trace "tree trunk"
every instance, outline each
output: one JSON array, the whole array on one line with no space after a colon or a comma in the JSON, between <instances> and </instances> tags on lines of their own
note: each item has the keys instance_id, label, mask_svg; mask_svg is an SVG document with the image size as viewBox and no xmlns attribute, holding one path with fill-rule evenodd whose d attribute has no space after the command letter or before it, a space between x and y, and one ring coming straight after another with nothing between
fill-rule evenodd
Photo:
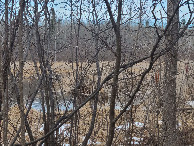
<instances>
[{"instance_id":1,"label":"tree trunk","mask_svg":"<svg viewBox=\"0 0 194 146\"><path fill-rule=\"evenodd\" d=\"M163 113L164 129L164 146L176 146L178 145L177 141L176 122L176 85L177 65L177 43L173 41L177 40L179 29L179 15L177 11L170 26L167 33L166 39L167 45L176 44L171 46L173 47L169 49L164 58L165 58L165 72L164 91L164 109ZM169 24L169 19L171 18L175 11L179 3L179 1L175 0L168 0L167 6L168 22Z\"/></svg>"},{"instance_id":2,"label":"tree trunk","mask_svg":"<svg viewBox=\"0 0 194 146\"><path fill-rule=\"evenodd\" d=\"M121 43L120 26L121 15L122 5L122 0L119 0L118 3L118 12L117 21L115 22L112 11L111 12L110 2L109 4L108 0L105 0L105 1L110 18L112 24L114 29L114 32L116 36L116 61L114 73L113 78L112 88L110 102L109 119L110 120L109 123L110 123L109 126L108 139L106 144L107 146L111 146L113 141L114 136L115 124L114 120L115 116L115 106L116 98L118 90L118 78L120 66L121 60Z\"/></svg>"},{"instance_id":3,"label":"tree trunk","mask_svg":"<svg viewBox=\"0 0 194 146\"><path fill-rule=\"evenodd\" d=\"M2 131L2 123L1 122L3 118L2 115L2 104L3 90L3 83L2 68L2 47L1 49L2 43L1 42L2 42L0 38L0 127L1 127L0 130L0 139L2 139L2 135L1 137Z\"/></svg>"},{"instance_id":4,"label":"tree trunk","mask_svg":"<svg viewBox=\"0 0 194 146\"><path fill-rule=\"evenodd\" d=\"M20 104L19 106L20 110L21 126L21 145L24 146L25 144L25 120L24 107L23 90L23 69L24 65L23 54L23 44L22 40L23 32L22 33L23 29L23 14L25 5L25 1L23 0L21 0L20 3L20 8L19 29L19 83L20 99Z\"/></svg>"},{"instance_id":5,"label":"tree trunk","mask_svg":"<svg viewBox=\"0 0 194 146\"><path fill-rule=\"evenodd\" d=\"M96 62L97 75L98 75L97 85L97 89L100 85L101 81L101 75L99 59L99 44L98 46L99 36L100 26L98 22L98 17L95 7L96 7L95 2L95 0L94 0L92 4L93 6L93 11L92 16L93 14L94 30L94 34L95 32L94 37L96 53L97 53L95 60ZM88 142L88 141L90 138L94 129L96 117L98 101L99 94L97 94L94 100L94 104L92 116L91 123L89 129L83 142L82 141L82 146L86 146ZM94 29L97 27L97 30Z\"/></svg>"},{"instance_id":6,"label":"tree trunk","mask_svg":"<svg viewBox=\"0 0 194 146\"><path fill-rule=\"evenodd\" d=\"M2 73L4 74L2 75L3 81L3 91L2 96L3 112L3 144L6 146L8 145L7 139L8 123L8 103L7 105L8 101L8 97L6 93L7 89L8 71L9 66L8 62L4 62L3 67ZM5 30L4 47L4 51L5 59L7 59L9 55L8 40L8 0L5 0Z\"/></svg>"}]
</instances>

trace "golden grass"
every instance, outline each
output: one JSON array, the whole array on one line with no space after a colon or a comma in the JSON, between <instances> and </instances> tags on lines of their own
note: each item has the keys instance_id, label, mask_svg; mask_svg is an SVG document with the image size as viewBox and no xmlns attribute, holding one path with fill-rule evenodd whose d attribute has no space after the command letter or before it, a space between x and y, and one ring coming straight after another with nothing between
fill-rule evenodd
<instances>
[{"instance_id":1,"label":"golden grass","mask_svg":"<svg viewBox=\"0 0 194 146\"><path fill-rule=\"evenodd\" d=\"M192 75L194 71L193 66L194 68L194 63L190 61L183 61L178 63L177 88L178 93L183 92L181 95L182 102L184 106L181 105L181 108L185 108L185 101L189 100L190 96L187 91L189 84L194 83L194 77L185 75L185 64L188 62L190 67L189 72ZM110 108L106 105L100 105L97 112L97 116L94 131L91 138L94 142L95 141L101 142L101 145L104 145L106 140L105 138L107 134L108 112ZM66 92L70 92L73 87L74 83L73 75L72 64L68 64L63 62L57 62L52 65L53 71L60 76L61 83ZM79 124L80 132L79 136L80 138L80 142L82 141L87 131L88 131L92 115L92 111L89 102L84 107L80 109L79 114L80 112L80 120ZM44 134L40 130L42 124L42 116L39 111L32 109L29 115L28 119L35 137L37 138ZM10 120L9 129L10 133L9 137L17 132L13 129L17 129L20 124L19 116L19 111L17 106L15 106L10 108L9 113ZM152 101L147 98L144 104L137 108L135 114L134 121L144 123L145 117L147 114L145 110L143 109L146 105L151 103ZM32 62L26 62L24 68L24 78L30 81L32 77L36 77L36 73ZM191 115L185 114L184 112L179 114L179 122L186 127L194 128L194 123ZM112 71L113 66L113 62L107 62L105 61L100 63L101 68L103 65L103 69L102 80ZM136 75L141 74L144 69L148 67L148 62L142 62L132 67L132 72ZM88 83L92 81L94 77L96 81L95 64L92 64L88 71L87 79ZM155 123L156 113L150 110L150 117L153 121L149 121L153 124L148 123L153 132L158 127L154 127ZM159 68L158 62L154 67L154 69L146 76L145 83L149 82L154 74ZM121 130L116 130L115 134L116 140L121 140L125 136L125 132ZM121 125L125 125L125 117L121 117L121 119L116 123L116 127ZM109 91L103 88L101 92L105 93ZM55 86L59 91L59 86L56 82ZM119 110L115 110L116 116L119 112ZM74 62L73 67L75 70L76 66ZM147 136L149 135L147 131L144 131ZM87 63L83 63L83 67L87 65ZM127 69L130 73L131 68ZM124 76L121 74L121 78ZM27 135L27 141L29 139ZM161 117L158 119L161 120ZM81 64L78 65L81 66ZM12 69L13 72L13 66Z\"/></svg>"}]
</instances>

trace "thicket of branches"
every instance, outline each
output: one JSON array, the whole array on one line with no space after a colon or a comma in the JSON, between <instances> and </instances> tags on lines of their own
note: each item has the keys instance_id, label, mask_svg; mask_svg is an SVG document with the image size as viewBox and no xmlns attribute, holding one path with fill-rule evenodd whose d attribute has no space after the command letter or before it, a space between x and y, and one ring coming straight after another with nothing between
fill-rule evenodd
<instances>
[{"instance_id":1,"label":"thicket of branches","mask_svg":"<svg viewBox=\"0 0 194 146\"><path fill-rule=\"evenodd\" d=\"M0 2L1 6L0 41L0 131L0 141L2 145L64 145L68 144L73 146L78 145L161 145L169 146L186 145L194 144L193 104L194 98L194 88L193 84L194 78L193 57L194 53L193 20L193 0L178 0L156 1L142 0L138 1L132 0L125 0L110 1L106 0L78 1L63 1L59 3L52 0L27 0L13 1L6 0ZM65 7L60 13L59 6ZM184 7L185 12L181 11Z\"/></svg>"}]
</instances>

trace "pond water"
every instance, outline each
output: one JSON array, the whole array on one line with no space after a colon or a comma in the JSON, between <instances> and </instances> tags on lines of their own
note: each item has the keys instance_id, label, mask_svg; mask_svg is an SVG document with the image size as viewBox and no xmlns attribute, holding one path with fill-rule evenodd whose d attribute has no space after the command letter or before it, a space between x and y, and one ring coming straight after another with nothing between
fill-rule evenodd
<instances>
[{"instance_id":1,"label":"pond water","mask_svg":"<svg viewBox=\"0 0 194 146\"><path fill-rule=\"evenodd\" d=\"M65 101L65 103L61 101L59 104L55 105L57 109L61 110L59 111L72 110L73 109L73 105L72 101ZM35 100L32 105L32 109L36 109L37 110L42 111L42 109L41 100L39 99L35 99ZM46 110L46 106L45 104L45 108Z\"/></svg>"},{"instance_id":2,"label":"pond water","mask_svg":"<svg viewBox=\"0 0 194 146\"><path fill-rule=\"evenodd\" d=\"M65 101L65 104L64 101L59 101L59 104L56 105L56 109L59 109L61 111L69 110L73 110L73 102L71 101L67 101L69 100ZM32 108L37 110L42 111L42 107L40 99L36 98L32 105ZM122 110L123 108L123 106L118 102L117 101L115 108L117 110ZM194 107L194 101L187 101L186 104L190 105L190 106ZM109 105L107 102L106 106L109 107ZM45 108L46 110L46 106L45 104Z\"/></svg>"},{"instance_id":3,"label":"pond water","mask_svg":"<svg viewBox=\"0 0 194 146\"><path fill-rule=\"evenodd\" d=\"M59 104L55 105L57 110L58 109L61 111L69 110L73 110L73 102L71 101L67 101L69 100L65 101L65 104L64 101L59 101ZM37 98L36 98L32 105L32 108L37 110L42 111L42 109L41 100ZM117 110L123 109L120 103L118 103L120 102L116 103L115 108ZM109 105L107 102L106 106L109 107ZM45 104L45 108L46 110L46 106Z\"/></svg>"}]
</instances>

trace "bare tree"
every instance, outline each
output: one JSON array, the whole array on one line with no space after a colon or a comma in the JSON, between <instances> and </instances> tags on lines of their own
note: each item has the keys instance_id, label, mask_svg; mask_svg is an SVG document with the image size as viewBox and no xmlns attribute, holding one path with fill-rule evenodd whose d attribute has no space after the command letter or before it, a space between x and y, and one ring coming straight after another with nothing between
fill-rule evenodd
<instances>
[{"instance_id":1,"label":"bare tree","mask_svg":"<svg viewBox=\"0 0 194 146\"><path fill-rule=\"evenodd\" d=\"M3 65L3 96L2 100L3 104L3 144L7 146L8 144L7 140L8 124L8 91L7 93L8 89L8 75L9 65L7 61L8 60L6 60ZM7 57L6 59L8 58L10 54L9 55L8 40L8 0L6 0L5 3L5 30L4 47L5 57Z\"/></svg>"},{"instance_id":2,"label":"bare tree","mask_svg":"<svg viewBox=\"0 0 194 146\"><path fill-rule=\"evenodd\" d=\"M0 47L0 124L2 120L3 120L2 109L2 104L3 90L3 83L2 68L2 47ZM0 135L0 139L2 139L2 134L1 136L2 131L2 127L3 127L1 123L0 125L1 125ZM2 41L0 38L0 43L1 45Z\"/></svg>"},{"instance_id":3,"label":"bare tree","mask_svg":"<svg viewBox=\"0 0 194 146\"><path fill-rule=\"evenodd\" d=\"M165 80L164 87L164 111L163 115L164 125L164 145L167 146L171 145L173 146L178 145L178 141L176 125L177 125L176 116L177 107L176 106L176 90L177 86L176 85L177 65L177 53L178 45L176 41L179 33L179 12L177 9L179 6L180 1L176 0L168 0L167 5L167 11L168 23L174 13L175 13L175 15L170 25L166 35L166 43L169 44L175 44L170 46L172 46L165 55L165 75L164 82Z\"/></svg>"},{"instance_id":4,"label":"bare tree","mask_svg":"<svg viewBox=\"0 0 194 146\"><path fill-rule=\"evenodd\" d=\"M112 24L114 29L114 31L116 38L116 60L114 74L113 78L112 89L110 101L110 110L109 117L110 123L108 137L107 145L110 146L112 145L113 140L114 136L115 124L114 120L115 116L115 103L118 90L118 78L120 66L121 60L121 43L120 26L121 17L122 5L122 0L119 0L118 3L118 8L117 21L115 22L111 8L109 3L108 0L105 0L105 1L110 18Z\"/></svg>"},{"instance_id":5,"label":"bare tree","mask_svg":"<svg viewBox=\"0 0 194 146\"><path fill-rule=\"evenodd\" d=\"M177 140L176 145L183 144L177 135L185 135L184 138L188 140L192 130L187 130L185 125L178 125L179 121L187 123L183 105L183 93L179 94L179 80L177 68L182 60L177 55L178 41L185 33L192 34L192 30L185 31L193 20L189 1L175 2L174 6L170 1L167 8L168 20L165 25L165 10L162 1L155 1L147 5L147 0L143 0L139 3L133 0L127 1L120 0L116 1L104 0L102 4L99 0L85 1L64 1L60 3L48 0L44 1L37 0L29 1L19 0L21 1L5 1L6 8L3 25L6 31L2 34L4 51L2 55L3 67L0 66L3 81L0 92L2 88L3 136L3 145L18 145L62 145L66 144L75 145L98 145L170 145ZM179 8L188 4L188 22L178 31L178 12ZM62 16L64 21L60 22L60 28L55 29L55 24L59 17L58 5L64 5L66 14ZM162 14L161 21L157 18L158 12ZM191 70L189 66L185 68L187 73ZM145 27L145 20L149 20L149 24ZM180 95L182 100L175 101ZM186 76L187 80L193 76ZM24 104L28 111L24 111ZM186 96L191 100L190 94ZM159 12L157 6L161 8ZM180 48L184 45L181 43Z\"/></svg>"},{"instance_id":6,"label":"bare tree","mask_svg":"<svg viewBox=\"0 0 194 146\"><path fill-rule=\"evenodd\" d=\"M101 81L101 73L99 59L99 34L100 28L98 16L96 9L95 10L96 5L95 0L93 0L92 3L93 11L92 11L94 27L94 38L96 53L96 57L95 57L97 73L98 77L97 82L97 89L100 85ZM97 94L94 100L94 103L92 116L91 123L87 134L86 135L86 136L82 143L83 146L86 146L90 137L91 137L91 135L94 129L96 117L97 111L98 102L99 98L99 94Z\"/></svg>"},{"instance_id":7,"label":"bare tree","mask_svg":"<svg viewBox=\"0 0 194 146\"><path fill-rule=\"evenodd\" d=\"M24 146L25 144L25 120L24 109L24 105L23 88L23 69L24 65L23 46L22 38L23 34L23 14L25 6L25 2L26 1L22 0L20 2L20 10L19 14L20 12L19 19L19 40L18 38L19 44L19 48L20 46L19 51L19 83L20 99L20 106L19 104L20 109L20 113L21 127L21 145Z\"/></svg>"}]
</instances>

